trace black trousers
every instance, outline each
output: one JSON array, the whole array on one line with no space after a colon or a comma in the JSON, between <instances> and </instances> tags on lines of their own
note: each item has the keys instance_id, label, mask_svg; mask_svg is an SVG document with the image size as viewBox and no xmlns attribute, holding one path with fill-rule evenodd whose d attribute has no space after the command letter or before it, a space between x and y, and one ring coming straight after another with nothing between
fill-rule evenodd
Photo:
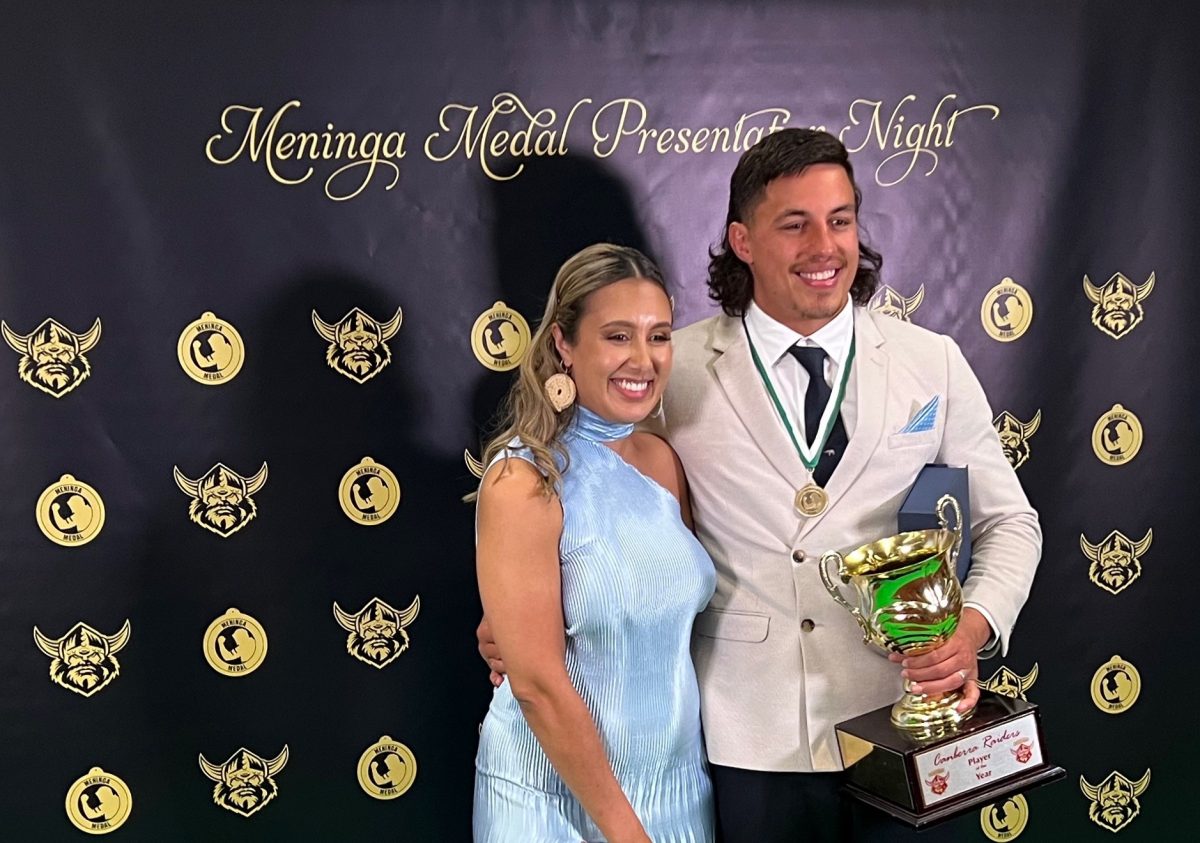
<instances>
[{"instance_id":1,"label":"black trousers","mask_svg":"<svg viewBox=\"0 0 1200 843\"><path fill-rule=\"evenodd\" d=\"M872 807L858 802L840 792L844 779L843 773L781 773L756 771L710 765L713 780L717 813L718 843L836 843L866 841L930 843L956 843L981 836L977 811L918 832Z\"/></svg>"}]
</instances>

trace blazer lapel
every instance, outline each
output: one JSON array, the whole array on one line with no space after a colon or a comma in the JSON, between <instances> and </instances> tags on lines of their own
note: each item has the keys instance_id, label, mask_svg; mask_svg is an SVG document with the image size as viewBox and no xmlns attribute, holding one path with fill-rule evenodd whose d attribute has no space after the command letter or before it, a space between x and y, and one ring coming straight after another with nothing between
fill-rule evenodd
<instances>
[{"instance_id":1,"label":"blazer lapel","mask_svg":"<svg viewBox=\"0 0 1200 843\"><path fill-rule=\"evenodd\" d=\"M885 417L888 377L888 356L883 348L884 339L874 322L871 312L863 309L855 313L855 359L852 377L855 381L856 419L854 431L850 437L844 454L826 487L830 500L830 509L849 491L876 452L883 433ZM810 520L810 525L820 520L819 516Z\"/></svg>"},{"instance_id":2,"label":"blazer lapel","mask_svg":"<svg viewBox=\"0 0 1200 843\"><path fill-rule=\"evenodd\" d=\"M775 469L797 490L809 482L809 476L768 395L753 361L744 328L740 319L722 315L714 324L713 347L718 356L713 364L713 371L735 412L760 450Z\"/></svg>"}]
</instances>

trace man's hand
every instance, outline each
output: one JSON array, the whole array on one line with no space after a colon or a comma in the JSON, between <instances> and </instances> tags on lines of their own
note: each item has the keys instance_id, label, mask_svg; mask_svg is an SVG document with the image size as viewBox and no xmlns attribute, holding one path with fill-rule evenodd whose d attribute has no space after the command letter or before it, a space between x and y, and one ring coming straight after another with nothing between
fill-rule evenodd
<instances>
[{"instance_id":1,"label":"man's hand","mask_svg":"<svg viewBox=\"0 0 1200 843\"><path fill-rule=\"evenodd\" d=\"M902 664L901 676L913 683L910 690L916 694L939 695L962 688L965 696L955 708L960 712L968 711L976 705L979 698L977 653L992 636L991 628L984 616L972 607L967 607L963 611L958 628L948 641L940 647L922 655L905 657L900 654L890 654L891 660Z\"/></svg>"},{"instance_id":2,"label":"man's hand","mask_svg":"<svg viewBox=\"0 0 1200 843\"><path fill-rule=\"evenodd\" d=\"M477 628L476 633L478 644L478 652L490 669L489 679L494 687L499 687L503 682L506 671L497 646L488 624L486 616L483 616Z\"/></svg>"}]
</instances>

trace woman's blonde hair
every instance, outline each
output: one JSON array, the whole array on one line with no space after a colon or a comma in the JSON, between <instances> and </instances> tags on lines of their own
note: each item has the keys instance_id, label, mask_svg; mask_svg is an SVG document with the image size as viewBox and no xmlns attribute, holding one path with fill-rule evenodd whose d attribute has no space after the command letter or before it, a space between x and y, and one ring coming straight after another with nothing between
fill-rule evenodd
<instances>
[{"instance_id":1,"label":"woman's blonde hair","mask_svg":"<svg viewBox=\"0 0 1200 843\"><path fill-rule=\"evenodd\" d=\"M531 451L535 464L542 474L542 491L547 497L555 493L569 459L560 437L574 415L574 405L558 414L549 402L544 386L545 380L563 369L551 327L557 324L566 340L574 344L587 300L594 292L616 282L632 278L645 279L657 284L671 300L663 276L654 262L634 248L600 242L585 248L568 259L559 269L550 292L543 316L532 338L529 350L518 366L517 376L504 401L499 415L498 430L486 445L482 458L485 467L515 438ZM477 492L465 499L476 500Z\"/></svg>"}]
</instances>

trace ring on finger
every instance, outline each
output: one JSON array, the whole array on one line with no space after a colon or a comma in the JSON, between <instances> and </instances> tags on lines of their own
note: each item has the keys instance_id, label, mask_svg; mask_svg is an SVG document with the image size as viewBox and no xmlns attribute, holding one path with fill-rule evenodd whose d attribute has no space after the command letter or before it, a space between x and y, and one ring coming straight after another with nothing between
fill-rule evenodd
<instances>
[{"instance_id":1,"label":"ring on finger","mask_svg":"<svg viewBox=\"0 0 1200 843\"><path fill-rule=\"evenodd\" d=\"M964 684L969 680L969 675L967 669L959 669L957 672L961 679Z\"/></svg>"}]
</instances>

